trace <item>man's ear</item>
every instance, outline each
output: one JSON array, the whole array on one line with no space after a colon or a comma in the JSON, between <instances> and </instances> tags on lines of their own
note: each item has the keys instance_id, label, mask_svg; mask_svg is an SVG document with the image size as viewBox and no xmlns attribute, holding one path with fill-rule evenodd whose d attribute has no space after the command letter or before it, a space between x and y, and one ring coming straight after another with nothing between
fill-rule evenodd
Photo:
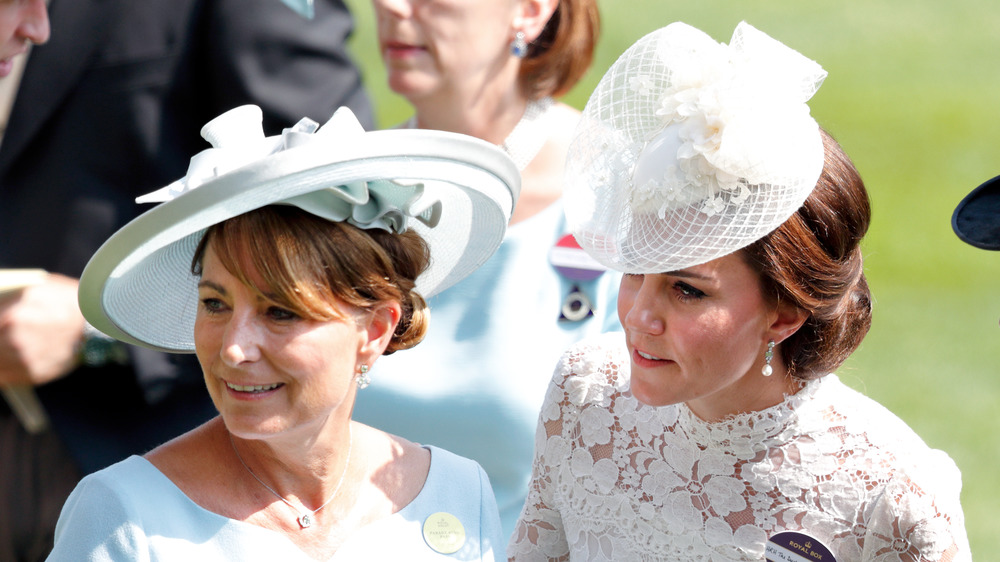
<instances>
[{"instance_id":1,"label":"man's ear","mask_svg":"<svg viewBox=\"0 0 1000 562\"><path fill-rule=\"evenodd\" d=\"M523 32L528 43L535 41L541 34L549 20L559 5L559 0L521 0L519 11L513 22L512 37L514 32L519 31Z\"/></svg>"},{"instance_id":2,"label":"man's ear","mask_svg":"<svg viewBox=\"0 0 1000 562\"><path fill-rule=\"evenodd\" d=\"M387 301L379 304L364 316L359 327L363 333L359 354L359 361L370 366L382 354L390 343L402 313L401 306L397 301Z\"/></svg>"}]
</instances>

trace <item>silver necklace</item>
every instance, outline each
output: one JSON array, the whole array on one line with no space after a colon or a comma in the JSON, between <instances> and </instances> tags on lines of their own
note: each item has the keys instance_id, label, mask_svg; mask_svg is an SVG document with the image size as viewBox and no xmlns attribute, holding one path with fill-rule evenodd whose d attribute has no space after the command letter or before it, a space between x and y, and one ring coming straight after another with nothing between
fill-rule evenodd
<instances>
[{"instance_id":1,"label":"silver necklace","mask_svg":"<svg viewBox=\"0 0 1000 562\"><path fill-rule=\"evenodd\" d=\"M529 101L521 118L502 144L498 145L515 163L519 171L523 171L526 166L533 160L544 145L549 136L546 130L548 126L546 117L552 114L548 111L555 105L552 97L545 97L540 99ZM418 128L415 114L403 124L401 128L414 129Z\"/></svg>"},{"instance_id":2,"label":"silver necklace","mask_svg":"<svg viewBox=\"0 0 1000 562\"><path fill-rule=\"evenodd\" d=\"M350 461L353 444L353 428L349 425L349 446L344 468L339 480L330 498L319 507L314 510L310 510L307 508L300 509L287 500L264 482L253 472L245 462L236 448L231 435L229 436L231 445L239 461L249 474L257 481L280 500L298 513L297 521L302 529L310 528L314 522L314 515L328 505L336 497L345 478Z\"/></svg>"}]
</instances>

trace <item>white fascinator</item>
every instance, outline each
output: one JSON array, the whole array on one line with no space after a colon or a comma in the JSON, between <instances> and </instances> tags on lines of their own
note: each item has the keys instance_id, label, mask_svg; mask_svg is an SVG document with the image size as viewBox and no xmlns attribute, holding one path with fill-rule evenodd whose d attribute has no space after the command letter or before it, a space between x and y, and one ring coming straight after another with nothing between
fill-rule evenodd
<instances>
[{"instance_id":1,"label":"white fascinator","mask_svg":"<svg viewBox=\"0 0 1000 562\"><path fill-rule=\"evenodd\" d=\"M640 39L619 58L601 80L586 105L567 163L566 212L569 227L582 247L604 266L628 273L652 273L674 271L722 257L752 243L781 225L800 207L814 187L823 169L824 153L820 131L806 103L821 85L827 73L816 63L745 23L739 23L729 44L720 44L698 29L675 22Z\"/></svg>"}]
</instances>

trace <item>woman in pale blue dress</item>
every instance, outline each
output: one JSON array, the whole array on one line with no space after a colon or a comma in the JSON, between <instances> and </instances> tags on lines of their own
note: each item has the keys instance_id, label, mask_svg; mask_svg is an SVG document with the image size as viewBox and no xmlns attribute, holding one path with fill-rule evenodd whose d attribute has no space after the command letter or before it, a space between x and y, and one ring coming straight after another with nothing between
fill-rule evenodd
<instances>
[{"instance_id":1,"label":"woman in pale blue dress","mask_svg":"<svg viewBox=\"0 0 1000 562\"><path fill-rule=\"evenodd\" d=\"M498 513L488 478L477 463L435 447L425 447L351 420L356 394L367 386L369 369L380 356L417 345L428 325L425 298L456 282L484 262L499 245L520 187L517 172L509 157L487 143L462 135L431 131L364 131L348 109L341 109L323 128L306 119L277 137L263 137L258 107L245 105L216 118L201 132L214 146L194 157L186 177L139 201L161 203L119 231L94 256L81 279L80 300L85 316L97 329L120 340L159 350L196 353L219 417L141 457L135 456L84 479L63 507L50 560L499 560L505 557Z\"/></svg>"},{"instance_id":2,"label":"woman in pale blue dress","mask_svg":"<svg viewBox=\"0 0 1000 562\"><path fill-rule=\"evenodd\" d=\"M620 327L615 310L620 275L606 270L575 247L566 227L562 197L564 164L580 111L556 100L571 89L589 66L598 35L599 17L596 0L432 0L374 0L381 52L390 88L411 103L415 114L404 126L464 133L492 142L511 154L522 173L522 192L502 246L486 264L454 287L428 300L434 321L423 344L412 352L380 361L372 373L372 391L358 398L355 418L419 442L438 445L478 461L490 475L506 532L511 532L527 494L536 422L547 383L562 350L581 339Z\"/></svg>"}]
</instances>

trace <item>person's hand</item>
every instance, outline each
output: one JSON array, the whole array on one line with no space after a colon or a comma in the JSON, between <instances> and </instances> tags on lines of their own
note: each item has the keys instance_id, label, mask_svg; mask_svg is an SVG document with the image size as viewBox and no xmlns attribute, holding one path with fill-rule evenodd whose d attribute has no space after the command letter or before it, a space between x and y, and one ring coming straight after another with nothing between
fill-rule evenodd
<instances>
[{"instance_id":1,"label":"person's hand","mask_svg":"<svg viewBox=\"0 0 1000 562\"><path fill-rule=\"evenodd\" d=\"M78 347L83 334L84 320L77 301L78 280L61 275L51 274L42 282L0 297L0 386L21 385L40 385L63 376L70 372L78 363Z\"/></svg>"}]
</instances>

